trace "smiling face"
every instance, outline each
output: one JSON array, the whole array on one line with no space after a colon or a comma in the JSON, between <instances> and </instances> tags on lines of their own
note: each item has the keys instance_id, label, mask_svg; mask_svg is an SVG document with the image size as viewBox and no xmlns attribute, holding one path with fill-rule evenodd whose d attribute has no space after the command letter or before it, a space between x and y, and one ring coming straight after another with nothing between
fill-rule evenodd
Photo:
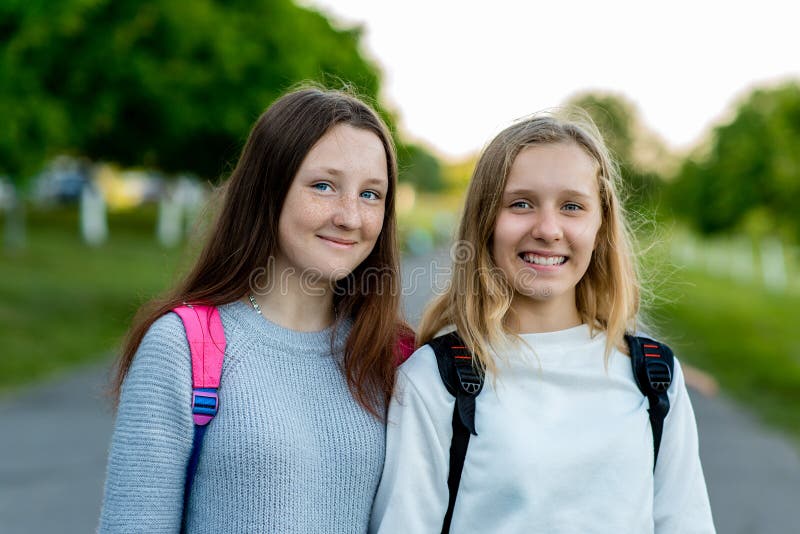
<instances>
[{"instance_id":1,"label":"smiling face","mask_svg":"<svg viewBox=\"0 0 800 534\"><path fill-rule=\"evenodd\" d=\"M385 200L389 185L386 153L380 138L370 131L342 124L333 127L318 141L305 157L289 189L281 211L278 227L278 250L275 256L275 276L310 274L323 285L342 278L353 271L373 250L382 229L385 209Z\"/></svg>"},{"instance_id":2,"label":"smiling face","mask_svg":"<svg viewBox=\"0 0 800 534\"><path fill-rule=\"evenodd\" d=\"M503 194L492 238L492 255L496 264L503 272L515 292L514 299L515 306L539 308L545 306L552 317L573 318L577 316L575 288L586 272L591 260L602 218L597 176L598 168L596 161L574 142L532 145L521 150L513 162Z\"/></svg>"}]
</instances>

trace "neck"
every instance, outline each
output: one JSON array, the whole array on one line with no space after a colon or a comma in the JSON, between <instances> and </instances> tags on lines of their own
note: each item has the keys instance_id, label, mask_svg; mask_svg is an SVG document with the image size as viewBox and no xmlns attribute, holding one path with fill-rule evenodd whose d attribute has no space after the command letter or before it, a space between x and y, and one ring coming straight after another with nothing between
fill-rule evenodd
<instances>
[{"instance_id":1,"label":"neck","mask_svg":"<svg viewBox=\"0 0 800 534\"><path fill-rule=\"evenodd\" d=\"M331 325L334 320L333 303L333 293L329 288L319 287L312 288L304 287L300 283L276 284L267 291L253 294L263 316L272 322L288 329L303 332L313 332L323 330ZM251 303L247 295L243 299L250 307Z\"/></svg>"},{"instance_id":2,"label":"neck","mask_svg":"<svg viewBox=\"0 0 800 534\"><path fill-rule=\"evenodd\" d=\"M506 319L510 329L517 333L539 333L559 331L577 326L583 323L574 301L565 299L550 301L533 300L527 297L516 295Z\"/></svg>"}]
</instances>

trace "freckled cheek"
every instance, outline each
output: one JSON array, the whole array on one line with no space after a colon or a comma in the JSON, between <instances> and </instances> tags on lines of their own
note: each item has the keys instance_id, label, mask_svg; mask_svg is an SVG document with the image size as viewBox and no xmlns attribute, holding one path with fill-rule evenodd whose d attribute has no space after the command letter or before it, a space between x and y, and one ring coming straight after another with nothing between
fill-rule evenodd
<instances>
[{"instance_id":1,"label":"freckled cheek","mask_svg":"<svg viewBox=\"0 0 800 534\"><path fill-rule=\"evenodd\" d=\"M366 239L377 239L382 229L384 216L384 208L375 208L373 209L367 209L362 212L362 226L364 233Z\"/></svg>"},{"instance_id":2,"label":"freckled cheek","mask_svg":"<svg viewBox=\"0 0 800 534\"><path fill-rule=\"evenodd\" d=\"M325 221L331 217L329 206L317 199L312 197L297 205L293 206L294 210L294 215L293 219L298 226L298 229L302 227L314 229L322 225Z\"/></svg>"}]
</instances>

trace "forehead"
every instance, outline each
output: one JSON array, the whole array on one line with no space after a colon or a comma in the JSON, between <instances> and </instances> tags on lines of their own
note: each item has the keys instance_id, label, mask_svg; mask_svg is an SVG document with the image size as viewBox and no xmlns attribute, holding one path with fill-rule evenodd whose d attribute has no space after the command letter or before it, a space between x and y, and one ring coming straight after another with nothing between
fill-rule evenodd
<instances>
[{"instance_id":1,"label":"forehead","mask_svg":"<svg viewBox=\"0 0 800 534\"><path fill-rule=\"evenodd\" d=\"M386 151L380 138L372 131L344 124L340 124L333 127L324 134L306 155L300 167L300 171L324 171L333 174L352 174L365 175L370 178L381 179L388 182Z\"/></svg>"},{"instance_id":2,"label":"forehead","mask_svg":"<svg viewBox=\"0 0 800 534\"><path fill-rule=\"evenodd\" d=\"M514 160L506 183L505 192L512 192L516 190L529 190L543 194L571 190L594 196L599 190L597 178L599 167L595 159L574 142L541 144L523 148Z\"/></svg>"}]
</instances>

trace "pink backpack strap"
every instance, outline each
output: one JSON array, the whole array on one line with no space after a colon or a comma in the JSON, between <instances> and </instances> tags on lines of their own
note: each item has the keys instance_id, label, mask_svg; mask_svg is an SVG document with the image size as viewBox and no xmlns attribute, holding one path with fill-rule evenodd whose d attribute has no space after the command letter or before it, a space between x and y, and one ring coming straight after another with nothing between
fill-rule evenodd
<instances>
[{"instance_id":1,"label":"pink backpack strap","mask_svg":"<svg viewBox=\"0 0 800 534\"><path fill-rule=\"evenodd\" d=\"M184 489L184 521L193 482L197 469L203 441L208 424L218 412L219 404L218 391L226 346L224 330L217 307L185 304L172 309L183 321L190 349L192 369L192 412L194 424L194 433L191 453L189 458Z\"/></svg>"},{"instance_id":2,"label":"pink backpack strap","mask_svg":"<svg viewBox=\"0 0 800 534\"><path fill-rule=\"evenodd\" d=\"M398 358L397 365L399 366L407 360L415 350L415 337L412 335L405 335L398 338L396 345L396 351L398 354Z\"/></svg>"},{"instance_id":3,"label":"pink backpack strap","mask_svg":"<svg viewBox=\"0 0 800 534\"><path fill-rule=\"evenodd\" d=\"M176 307L173 311L182 319L190 348L192 365L192 385L193 389L192 404L193 419L196 425L206 425L211 421L218 411L219 401L217 391L220 383L220 379L226 346L225 334L219 313L216 307L201 305L185 305Z\"/></svg>"}]
</instances>

